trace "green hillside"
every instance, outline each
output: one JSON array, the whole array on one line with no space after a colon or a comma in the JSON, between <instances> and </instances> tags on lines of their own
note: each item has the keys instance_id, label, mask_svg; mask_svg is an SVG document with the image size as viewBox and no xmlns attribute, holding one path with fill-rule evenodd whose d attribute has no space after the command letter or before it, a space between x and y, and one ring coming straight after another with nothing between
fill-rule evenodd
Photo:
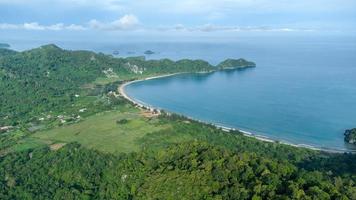
<instances>
[{"instance_id":1,"label":"green hillside","mask_svg":"<svg viewBox=\"0 0 356 200\"><path fill-rule=\"evenodd\" d=\"M99 53L99 54L86 51L69 51L61 49L54 45L48 45L35 49L16 53L10 50L4 50L0 57L0 105L1 109L0 118L0 125L15 125L29 122L43 113L62 111L66 109L75 103L74 96L78 95L85 96L97 85L118 81L123 81L152 76L166 74L181 72L205 72L217 70L217 69L205 61L199 60L182 60L175 62L167 59L147 61L141 58L131 58L121 59ZM75 100L81 100L81 98Z\"/></svg>"}]
</instances>

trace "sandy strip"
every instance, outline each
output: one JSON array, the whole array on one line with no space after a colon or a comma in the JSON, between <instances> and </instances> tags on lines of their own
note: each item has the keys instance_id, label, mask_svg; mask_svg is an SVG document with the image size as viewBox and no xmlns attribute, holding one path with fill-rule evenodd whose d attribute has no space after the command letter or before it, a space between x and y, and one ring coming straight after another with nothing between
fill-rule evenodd
<instances>
[{"instance_id":1,"label":"sandy strip","mask_svg":"<svg viewBox=\"0 0 356 200\"><path fill-rule=\"evenodd\" d=\"M161 75L136 80L127 82L120 85L118 90L121 95L126 99L133 103L134 104L139 106L140 107L150 109L154 109L154 108L136 100L135 100L128 95L127 95L125 91L125 87L131 84L138 82L155 79L172 76L180 74L184 74L182 73L175 73L171 74Z\"/></svg>"}]
</instances>

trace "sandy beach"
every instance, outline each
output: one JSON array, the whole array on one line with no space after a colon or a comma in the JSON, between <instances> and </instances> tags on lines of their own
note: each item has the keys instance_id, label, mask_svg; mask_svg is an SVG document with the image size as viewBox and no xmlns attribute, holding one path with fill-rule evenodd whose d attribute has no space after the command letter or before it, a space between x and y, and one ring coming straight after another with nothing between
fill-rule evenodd
<instances>
[{"instance_id":1,"label":"sandy beach","mask_svg":"<svg viewBox=\"0 0 356 200\"><path fill-rule=\"evenodd\" d=\"M133 103L134 104L139 106L140 107L148 108L149 109L154 107L148 106L146 105L136 100L135 100L129 96L125 93L125 87L131 84L138 82L154 79L166 77L172 76L180 74L184 74L182 73L172 73L174 74L170 74L155 76L142 79L135 80L124 83L121 85L120 85L118 90L121 95L126 99Z\"/></svg>"}]
</instances>

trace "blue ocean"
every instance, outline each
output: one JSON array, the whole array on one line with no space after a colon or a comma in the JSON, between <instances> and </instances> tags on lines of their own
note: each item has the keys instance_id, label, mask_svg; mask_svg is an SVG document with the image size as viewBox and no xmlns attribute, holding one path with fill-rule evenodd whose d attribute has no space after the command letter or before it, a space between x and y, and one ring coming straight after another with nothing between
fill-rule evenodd
<instances>
[{"instance_id":1,"label":"blue ocean","mask_svg":"<svg viewBox=\"0 0 356 200\"><path fill-rule=\"evenodd\" d=\"M244 58L256 62L258 67L244 70L230 70L206 74L186 74L134 83L126 88L126 92L132 97L153 106L208 122L247 131L276 140L293 144L311 146L324 149L343 150L355 149L355 147L345 144L343 134L345 130L356 127L356 39L337 37L307 38L284 38L269 40L246 40L238 42L224 43L183 43L153 44L147 48L160 53L153 58L167 57L174 59L186 58L203 59L215 64L227 58Z\"/></svg>"}]
</instances>

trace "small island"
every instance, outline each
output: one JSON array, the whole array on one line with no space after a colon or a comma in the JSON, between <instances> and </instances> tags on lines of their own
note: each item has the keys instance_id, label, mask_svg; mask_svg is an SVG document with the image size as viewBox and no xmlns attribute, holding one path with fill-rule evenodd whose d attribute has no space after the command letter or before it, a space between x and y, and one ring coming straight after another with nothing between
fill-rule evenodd
<instances>
[{"instance_id":1,"label":"small island","mask_svg":"<svg viewBox=\"0 0 356 200\"><path fill-rule=\"evenodd\" d=\"M239 59L227 59L216 66L220 69L234 69L250 67L254 67L257 65L253 62L251 62L241 58Z\"/></svg>"},{"instance_id":2,"label":"small island","mask_svg":"<svg viewBox=\"0 0 356 200\"><path fill-rule=\"evenodd\" d=\"M5 43L0 43L0 48L10 48L11 46L9 44Z\"/></svg>"},{"instance_id":3,"label":"small island","mask_svg":"<svg viewBox=\"0 0 356 200\"><path fill-rule=\"evenodd\" d=\"M352 144L356 144L356 128L352 128L354 129L346 130L344 134L345 138L344 137L345 142Z\"/></svg>"},{"instance_id":4,"label":"small island","mask_svg":"<svg viewBox=\"0 0 356 200\"><path fill-rule=\"evenodd\" d=\"M144 52L144 54L149 55L155 54L156 53L150 50L148 50Z\"/></svg>"}]
</instances>

